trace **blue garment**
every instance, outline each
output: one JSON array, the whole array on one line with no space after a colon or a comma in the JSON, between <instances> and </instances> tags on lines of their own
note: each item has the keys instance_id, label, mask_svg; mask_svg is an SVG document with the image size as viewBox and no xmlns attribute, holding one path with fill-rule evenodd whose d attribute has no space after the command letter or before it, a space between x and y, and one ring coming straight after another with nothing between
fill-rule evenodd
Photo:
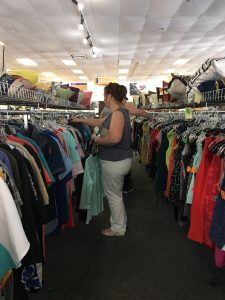
<instances>
[{"instance_id":1,"label":"blue garment","mask_svg":"<svg viewBox=\"0 0 225 300\"><path fill-rule=\"evenodd\" d=\"M48 141L43 148L41 148L48 164L53 175L56 176L66 170L65 164L62 155L62 153L59 147L60 143L58 140L54 139L54 137L50 135L46 132L42 132L39 134L43 137Z\"/></svg>"},{"instance_id":2,"label":"blue garment","mask_svg":"<svg viewBox=\"0 0 225 300\"><path fill-rule=\"evenodd\" d=\"M209 233L209 235L214 244L219 248L222 248L225 244L225 201L222 197L220 192L219 192L216 198L216 202L215 207L213 212L213 216L211 226ZM221 186L221 190L225 192L225 172L224 174Z\"/></svg>"},{"instance_id":3,"label":"blue garment","mask_svg":"<svg viewBox=\"0 0 225 300\"><path fill-rule=\"evenodd\" d=\"M29 291L34 290L38 290L42 288L42 283L39 277L38 276L37 272L36 267L35 265L24 266L21 276L21 282L24 286L25 290Z\"/></svg>"},{"instance_id":4,"label":"blue garment","mask_svg":"<svg viewBox=\"0 0 225 300\"><path fill-rule=\"evenodd\" d=\"M9 159L7 155L4 151L0 150L0 160L7 166L7 170L9 173L10 177L14 180L13 174L10 163Z\"/></svg>"},{"instance_id":5,"label":"blue garment","mask_svg":"<svg viewBox=\"0 0 225 300\"><path fill-rule=\"evenodd\" d=\"M52 137L57 143L60 150L65 167L65 170L58 175L58 179L61 180L65 177L71 172L73 168L73 164L72 160L68 157L62 145L60 144L62 143L59 143L58 139L56 139L53 135Z\"/></svg>"},{"instance_id":6,"label":"blue garment","mask_svg":"<svg viewBox=\"0 0 225 300\"><path fill-rule=\"evenodd\" d=\"M17 137L23 139L27 141L33 145L37 151L41 161L49 175L52 181L52 182L56 182L55 181L54 177L51 171L43 154L39 147L35 141L19 133L18 132Z\"/></svg>"}]
</instances>

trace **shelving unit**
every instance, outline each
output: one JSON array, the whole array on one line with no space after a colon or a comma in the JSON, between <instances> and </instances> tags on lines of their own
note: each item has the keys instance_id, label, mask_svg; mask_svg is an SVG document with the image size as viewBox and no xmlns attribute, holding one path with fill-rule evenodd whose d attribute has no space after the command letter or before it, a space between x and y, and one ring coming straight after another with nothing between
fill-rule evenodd
<instances>
[{"instance_id":1,"label":"shelving unit","mask_svg":"<svg viewBox=\"0 0 225 300\"><path fill-rule=\"evenodd\" d=\"M18 105L22 106L22 105L39 108L49 108L62 109L64 108L69 110L70 109L75 110L73 109L79 110L79 109L83 110L87 109L85 107L79 104L54 96L54 95L37 92L23 88L19 87L10 86L4 82L0 82L0 105Z\"/></svg>"}]
</instances>

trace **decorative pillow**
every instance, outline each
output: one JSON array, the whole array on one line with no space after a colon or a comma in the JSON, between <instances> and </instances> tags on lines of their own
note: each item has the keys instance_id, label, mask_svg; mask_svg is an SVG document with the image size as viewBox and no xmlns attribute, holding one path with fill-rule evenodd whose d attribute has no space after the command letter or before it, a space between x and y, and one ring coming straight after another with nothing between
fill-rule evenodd
<instances>
[{"instance_id":1,"label":"decorative pillow","mask_svg":"<svg viewBox=\"0 0 225 300\"><path fill-rule=\"evenodd\" d=\"M24 80L22 79L16 79L10 86L8 90L8 95L9 97L13 97L24 98L21 93L22 89L24 89L24 86L22 81Z\"/></svg>"},{"instance_id":2,"label":"decorative pillow","mask_svg":"<svg viewBox=\"0 0 225 300\"><path fill-rule=\"evenodd\" d=\"M31 81L27 79L22 79L22 83L23 83L25 89L32 89L33 85Z\"/></svg>"},{"instance_id":3,"label":"decorative pillow","mask_svg":"<svg viewBox=\"0 0 225 300\"><path fill-rule=\"evenodd\" d=\"M173 74L173 79L169 82L168 87L168 92L171 96L170 101L172 102L177 101L184 102L187 100L186 89L188 82L187 78L183 76L174 76Z\"/></svg>"},{"instance_id":4,"label":"decorative pillow","mask_svg":"<svg viewBox=\"0 0 225 300\"><path fill-rule=\"evenodd\" d=\"M84 94L84 92L80 90L78 95L77 104L81 104L83 100Z\"/></svg>"},{"instance_id":5,"label":"decorative pillow","mask_svg":"<svg viewBox=\"0 0 225 300\"><path fill-rule=\"evenodd\" d=\"M89 108L91 103L91 101L92 91L86 91L85 90L84 95L81 105L86 106L84 107Z\"/></svg>"},{"instance_id":6,"label":"decorative pillow","mask_svg":"<svg viewBox=\"0 0 225 300\"><path fill-rule=\"evenodd\" d=\"M194 101L194 97L195 93L198 89L197 88L201 83L212 80L222 79L225 75L225 57L221 58L217 58L207 59L202 65L196 72L189 82L187 86L187 90L188 100L189 103Z\"/></svg>"},{"instance_id":7,"label":"decorative pillow","mask_svg":"<svg viewBox=\"0 0 225 300\"><path fill-rule=\"evenodd\" d=\"M80 89L72 86L70 86L70 90L73 92L73 95L68 99L72 102L77 102L78 98L78 96Z\"/></svg>"},{"instance_id":8,"label":"decorative pillow","mask_svg":"<svg viewBox=\"0 0 225 300\"><path fill-rule=\"evenodd\" d=\"M58 88L56 91L56 97L61 98L66 100L70 100L69 99L73 94L73 93L70 89Z\"/></svg>"},{"instance_id":9,"label":"decorative pillow","mask_svg":"<svg viewBox=\"0 0 225 300\"><path fill-rule=\"evenodd\" d=\"M25 79L27 79L31 81L34 86L38 81L38 73L32 70L26 69L17 69L15 70L10 71L10 75L19 75L23 77Z\"/></svg>"}]
</instances>

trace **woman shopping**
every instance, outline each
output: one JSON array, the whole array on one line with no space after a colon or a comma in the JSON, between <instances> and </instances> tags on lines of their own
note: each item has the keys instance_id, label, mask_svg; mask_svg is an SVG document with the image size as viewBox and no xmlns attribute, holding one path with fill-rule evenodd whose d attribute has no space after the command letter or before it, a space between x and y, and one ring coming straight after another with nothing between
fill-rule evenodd
<instances>
[{"instance_id":1,"label":"woman shopping","mask_svg":"<svg viewBox=\"0 0 225 300\"><path fill-rule=\"evenodd\" d=\"M72 118L70 122L80 122L92 126L100 126L100 137L94 137L94 141L98 146L98 154L100 159L102 171L103 184L105 195L108 201L111 215L110 220L110 227L106 229L102 230L102 234L108 236L122 236L126 233L127 219L126 212L123 200L122 187L123 187L124 177L130 170L132 162L131 135L131 128L129 114L127 110L123 107L122 103L125 96L124 87L116 83L109 83L104 89L104 98L105 106L112 112L104 119L84 119Z\"/></svg>"}]
</instances>

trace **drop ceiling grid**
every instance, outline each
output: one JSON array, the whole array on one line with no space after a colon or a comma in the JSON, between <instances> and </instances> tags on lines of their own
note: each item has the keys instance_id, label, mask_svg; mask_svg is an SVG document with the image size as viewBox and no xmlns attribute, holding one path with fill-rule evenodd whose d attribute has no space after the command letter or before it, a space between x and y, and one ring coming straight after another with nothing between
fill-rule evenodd
<instances>
[{"instance_id":1,"label":"drop ceiling grid","mask_svg":"<svg viewBox=\"0 0 225 300\"><path fill-rule=\"evenodd\" d=\"M57 74L75 77L70 66L65 68L60 59L69 59L71 53L79 51L88 55L88 60L77 60L77 68L83 68L86 76L95 77L95 71L106 73L110 76L118 74L118 59L132 59L129 76L135 78L145 74L147 79L150 71L162 75L165 68L172 68L175 60L179 58L192 58L186 66L177 66L175 70L191 70L205 57L218 55L224 52L225 28L225 0L192 0L188 3L183 0L142 0L139 6L135 0L106 0L102 1L92 0L83 0L85 6L84 13L94 46L100 49L97 60L91 59L91 51L89 47L82 44L82 36L77 29L80 19L77 8L71 0L18 0L14 2L2 0L0 10L0 39L6 43L7 61L11 65L18 56L32 58L40 64L37 69L44 71L48 68L53 72L55 67ZM16 27L16 32L9 31L12 27ZM98 64L102 64L100 68L96 68ZM17 63L15 67L21 67Z\"/></svg>"}]
</instances>

